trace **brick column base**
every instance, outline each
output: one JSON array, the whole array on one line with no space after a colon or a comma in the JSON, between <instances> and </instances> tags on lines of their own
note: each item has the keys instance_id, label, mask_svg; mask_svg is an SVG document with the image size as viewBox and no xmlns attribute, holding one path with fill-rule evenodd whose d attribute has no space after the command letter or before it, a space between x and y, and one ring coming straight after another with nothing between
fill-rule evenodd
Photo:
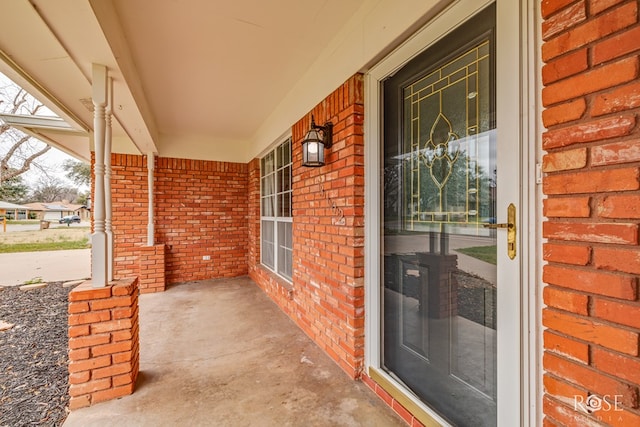
<instances>
[{"instance_id":1,"label":"brick column base","mask_svg":"<svg viewBox=\"0 0 640 427\"><path fill-rule=\"evenodd\" d=\"M165 291L165 244L160 245L140 247L139 264L139 273L140 293L146 293L161 292Z\"/></svg>"},{"instance_id":2,"label":"brick column base","mask_svg":"<svg viewBox=\"0 0 640 427\"><path fill-rule=\"evenodd\" d=\"M138 277L111 282L107 287L93 288L90 281L82 283L69 293L68 321L69 329L69 391L70 397L69 409L73 410L100 402L132 394L139 370L138 282Z\"/></svg>"}]
</instances>

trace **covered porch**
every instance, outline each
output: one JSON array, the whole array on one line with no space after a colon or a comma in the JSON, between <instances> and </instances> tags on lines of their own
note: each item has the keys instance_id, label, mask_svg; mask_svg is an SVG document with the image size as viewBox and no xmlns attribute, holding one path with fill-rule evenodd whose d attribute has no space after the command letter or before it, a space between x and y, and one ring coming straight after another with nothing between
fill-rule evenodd
<instances>
[{"instance_id":1,"label":"covered porch","mask_svg":"<svg viewBox=\"0 0 640 427\"><path fill-rule=\"evenodd\" d=\"M140 370L134 395L73 411L66 420L64 427L143 425L250 425L273 426L301 425L328 426L384 426L405 425L403 421L363 383L353 381L340 372L340 368L305 335L258 287L252 280L246 277L197 281L170 286L166 292L143 295L140 299Z\"/></svg>"},{"instance_id":2,"label":"covered porch","mask_svg":"<svg viewBox=\"0 0 640 427\"><path fill-rule=\"evenodd\" d=\"M91 280L70 294L70 423L86 425L101 413L123 414L129 424L177 423L171 414L189 417L190 424L291 423L303 416L308 425L343 416L343 423L376 424L369 406L383 402L361 388L368 385L410 425L640 425L639 221L640 1L508 0L301 0L228 2L204 0L150 2L143 0L13 0L0 17L0 70L43 102L62 119L23 120L13 125L93 164L92 211L94 226ZM472 299L496 315L495 327L484 320L482 385L460 374L475 370L453 358L472 348L458 326L458 279L464 258L452 253L461 236L471 236L495 256L488 267L497 277ZM454 390L461 380L484 409L478 410ZM300 329L280 326L274 324L284 314ZM270 299L281 311L272 312L256 302ZM318 359L333 361L320 370ZM392 254L394 239L404 243ZM480 277L480 267L466 272ZM157 333L158 343L144 342Z\"/></svg>"}]
</instances>

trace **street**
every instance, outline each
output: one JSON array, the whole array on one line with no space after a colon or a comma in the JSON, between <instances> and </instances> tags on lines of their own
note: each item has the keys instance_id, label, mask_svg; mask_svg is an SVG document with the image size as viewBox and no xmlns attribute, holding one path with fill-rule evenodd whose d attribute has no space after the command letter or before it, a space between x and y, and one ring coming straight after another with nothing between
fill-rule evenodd
<instances>
[{"instance_id":1,"label":"street","mask_svg":"<svg viewBox=\"0 0 640 427\"><path fill-rule=\"evenodd\" d=\"M25 252L0 254L0 285L9 286L21 285L30 280L40 277L44 282L57 281L66 281L89 278L91 274L90 267L91 249L77 249L75 250L67 250L40 252Z\"/></svg>"},{"instance_id":2,"label":"street","mask_svg":"<svg viewBox=\"0 0 640 427\"><path fill-rule=\"evenodd\" d=\"M44 281L66 281L86 278L90 277L90 249L76 249L70 250L0 253L0 286L13 286L23 284L36 278L40 278ZM7 224L7 232L3 231L2 223L0 226L0 244L11 245L11 244L43 242L65 240L79 240L91 233L87 222L78 224L74 223L69 226L55 222L50 223L49 229L40 231L40 223L37 221L30 224Z\"/></svg>"}]
</instances>

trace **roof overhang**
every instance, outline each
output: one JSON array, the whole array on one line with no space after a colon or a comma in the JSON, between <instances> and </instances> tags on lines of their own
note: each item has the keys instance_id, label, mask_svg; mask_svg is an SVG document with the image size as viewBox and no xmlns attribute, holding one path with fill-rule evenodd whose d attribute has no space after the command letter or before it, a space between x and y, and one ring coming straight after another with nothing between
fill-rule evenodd
<instances>
[{"instance_id":1,"label":"roof overhang","mask_svg":"<svg viewBox=\"0 0 640 427\"><path fill-rule=\"evenodd\" d=\"M88 136L93 128L92 89L92 64L106 65L113 82L113 151L121 153L154 153L166 157L248 162L276 142L297 121L356 72L363 71L403 41L419 26L449 4L452 0L324 0L281 0L276 4L262 0L240 0L233 2L202 0L175 1L161 0L14 0L5 4L0 19L0 70L44 103L68 124L72 130L21 123L17 127L86 161L91 148Z\"/></svg>"},{"instance_id":2,"label":"roof overhang","mask_svg":"<svg viewBox=\"0 0 640 427\"><path fill-rule=\"evenodd\" d=\"M89 132L75 129L70 124L59 117L15 115L9 114L0 114L0 121L50 145L74 157L86 162L90 162L89 137Z\"/></svg>"}]
</instances>

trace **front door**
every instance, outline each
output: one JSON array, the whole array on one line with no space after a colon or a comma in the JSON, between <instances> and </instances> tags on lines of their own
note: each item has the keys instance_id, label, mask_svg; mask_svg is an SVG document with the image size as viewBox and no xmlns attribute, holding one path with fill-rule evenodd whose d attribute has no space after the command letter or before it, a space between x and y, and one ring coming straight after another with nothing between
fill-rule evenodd
<instances>
[{"instance_id":1,"label":"front door","mask_svg":"<svg viewBox=\"0 0 640 427\"><path fill-rule=\"evenodd\" d=\"M508 142L497 139L496 100L496 10L492 4L413 59L383 83L383 209L381 296L381 366L387 373L451 424L462 426L492 426L497 424L498 405L497 322L502 313L497 296L506 284L499 280L498 269L509 270L515 250L516 224L499 226L497 222L507 217L496 210L507 198L517 196L497 185L503 162L515 162L507 154ZM498 245L498 239L507 239L507 233L513 242ZM518 319L501 319L514 322Z\"/></svg>"}]
</instances>

